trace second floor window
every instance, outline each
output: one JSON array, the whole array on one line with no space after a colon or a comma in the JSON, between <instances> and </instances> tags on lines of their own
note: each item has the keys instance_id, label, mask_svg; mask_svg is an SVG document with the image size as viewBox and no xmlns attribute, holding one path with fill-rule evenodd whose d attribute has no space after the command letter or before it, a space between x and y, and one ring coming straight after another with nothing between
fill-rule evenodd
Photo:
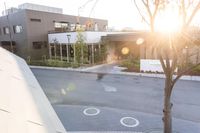
<instances>
[{"instance_id":1,"label":"second floor window","mask_svg":"<svg viewBox=\"0 0 200 133\"><path fill-rule=\"evenodd\" d=\"M24 28L20 25L16 25L14 26L13 27L14 33L22 33L23 29Z\"/></svg>"},{"instance_id":2,"label":"second floor window","mask_svg":"<svg viewBox=\"0 0 200 133\"><path fill-rule=\"evenodd\" d=\"M5 27L4 26L3 31L5 35L10 34L10 31L9 27Z\"/></svg>"}]
</instances>

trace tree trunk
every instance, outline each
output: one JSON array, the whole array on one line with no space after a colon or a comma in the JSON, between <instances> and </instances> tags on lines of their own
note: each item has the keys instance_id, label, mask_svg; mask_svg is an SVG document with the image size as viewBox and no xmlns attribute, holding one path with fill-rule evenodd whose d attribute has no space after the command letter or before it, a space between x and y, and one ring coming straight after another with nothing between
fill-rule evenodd
<instances>
[{"instance_id":1,"label":"tree trunk","mask_svg":"<svg viewBox=\"0 0 200 133\"><path fill-rule=\"evenodd\" d=\"M165 84L164 97L164 108L163 113L164 117L163 119L164 129L164 133L172 133L172 120L171 111L172 105L170 101L172 100L170 100L171 98L171 87L172 89L171 82L172 81L169 75L168 77L166 76Z\"/></svg>"}]
</instances>

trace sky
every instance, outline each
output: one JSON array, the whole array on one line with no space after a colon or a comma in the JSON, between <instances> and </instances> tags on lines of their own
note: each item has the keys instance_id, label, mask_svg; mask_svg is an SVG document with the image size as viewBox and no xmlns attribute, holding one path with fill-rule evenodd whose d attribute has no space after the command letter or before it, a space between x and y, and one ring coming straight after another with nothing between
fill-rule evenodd
<instances>
[{"instance_id":1,"label":"sky","mask_svg":"<svg viewBox=\"0 0 200 133\"><path fill-rule=\"evenodd\" d=\"M16 7L21 4L26 3L31 3L49 6L54 7L62 8L64 14L73 15L77 16L79 7L82 7L87 1L91 1L81 10L80 11L80 16L96 18L104 19L108 20L108 27L121 30L121 29L128 28L132 28L136 30L141 29L147 29L147 25L143 22L142 21L141 17L138 12L133 2L133 0L97 0L98 1L90 17L90 12L96 0L4 0L0 0L0 14L5 9L4 4L5 1L7 9L11 7ZM173 25L176 20L177 20L174 16L172 19L173 21L169 20L171 19L166 20L161 18L159 19L161 20L159 26L162 22L165 26L162 25L158 28L162 27L166 27L168 30L169 23ZM200 26L200 13L195 17L194 21ZM171 17L172 14L175 14L173 12L169 14L168 13L168 17Z\"/></svg>"},{"instance_id":2,"label":"sky","mask_svg":"<svg viewBox=\"0 0 200 133\"><path fill-rule=\"evenodd\" d=\"M141 29L145 25L141 22L141 18L138 13L136 9L132 0L98 0L98 1L91 15L91 17L98 18L107 19L108 21L108 27L111 27L117 29L122 29L126 27L131 27L135 29ZM7 9L10 7L16 7L21 4L26 3L31 3L49 6L55 7L62 8L64 14L74 15L78 16L78 8L84 5L88 0L38 0L0 0L0 12L1 12L5 9L4 4L5 1ZM81 10L80 11L80 16L82 16L89 17L90 13L95 2L95 0L90 0L90 2Z\"/></svg>"}]
</instances>

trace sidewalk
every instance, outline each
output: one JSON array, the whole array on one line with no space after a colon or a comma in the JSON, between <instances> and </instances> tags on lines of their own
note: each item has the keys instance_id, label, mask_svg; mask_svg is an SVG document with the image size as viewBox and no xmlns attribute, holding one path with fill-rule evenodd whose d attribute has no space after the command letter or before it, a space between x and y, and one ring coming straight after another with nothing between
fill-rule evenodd
<instances>
[{"instance_id":1,"label":"sidewalk","mask_svg":"<svg viewBox=\"0 0 200 133\"><path fill-rule=\"evenodd\" d=\"M121 71L126 68L121 67L118 67L116 63L110 63L108 64L104 64L88 67L72 68L65 68L53 67L37 66L30 66L30 68L46 69L59 70L75 71L79 72L94 73L100 73L111 74L124 75L141 76L148 77L161 78L165 78L165 76L164 74L160 74L144 73L129 72L125 72ZM196 81L200 81L200 76L183 76L179 79L183 80Z\"/></svg>"}]
</instances>

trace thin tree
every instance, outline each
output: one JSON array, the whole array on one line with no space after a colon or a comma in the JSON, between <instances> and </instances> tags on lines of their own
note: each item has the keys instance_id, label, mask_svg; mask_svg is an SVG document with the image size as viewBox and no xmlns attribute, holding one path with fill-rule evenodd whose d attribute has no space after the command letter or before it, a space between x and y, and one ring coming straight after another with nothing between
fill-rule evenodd
<instances>
[{"instance_id":1,"label":"thin tree","mask_svg":"<svg viewBox=\"0 0 200 133\"><path fill-rule=\"evenodd\" d=\"M86 43L85 42L85 37L83 35L81 30L80 30L78 31L77 32L77 39L75 44L76 54L76 60L77 62L82 64L86 62L87 62L88 54L88 48Z\"/></svg>"},{"instance_id":2,"label":"thin tree","mask_svg":"<svg viewBox=\"0 0 200 133\"><path fill-rule=\"evenodd\" d=\"M198 44L197 38L191 37L193 34L190 29L190 26L195 16L200 8L200 0L133 0L134 3L138 11L144 22L148 24L150 28L150 34L147 39L147 43L152 44L154 50L157 54L163 69L165 76L164 99L163 119L164 133L172 133L172 121L171 108L172 110L171 95L175 84L181 77L181 76L189 72L195 68L200 65L199 59L195 63L188 59L196 53L188 52L193 46ZM174 33L163 34L156 31L155 26L156 20L160 12L165 11L166 7L173 3L179 11L179 15L182 19L182 25L178 32ZM191 53L193 55L188 55Z\"/></svg>"}]
</instances>

